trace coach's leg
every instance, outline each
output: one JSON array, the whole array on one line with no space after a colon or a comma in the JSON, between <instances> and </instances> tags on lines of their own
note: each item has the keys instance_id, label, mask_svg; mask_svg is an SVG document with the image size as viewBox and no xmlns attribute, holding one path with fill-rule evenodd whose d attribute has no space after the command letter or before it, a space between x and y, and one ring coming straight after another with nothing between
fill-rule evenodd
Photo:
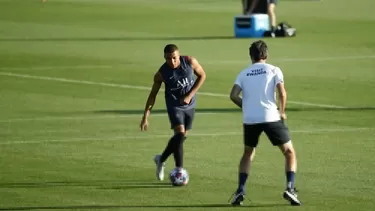
<instances>
[{"instance_id":1,"label":"coach's leg","mask_svg":"<svg viewBox=\"0 0 375 211\"><path fill-rule=\"evenodd\" d=\"M286 143L279 146L279 147L285 158L285 169L286 173L287 185L286 183L287 188L292 189L294 188L295 176L295 174L297 170L297 162L295 150L293 146L292 141L290 141Z\"/></svg>"},{"instance_id":2,"label":"coach's leg","mask_svg":"<svg viewBox=\"0 0 375 211\"><path fill-rule=\"evenodd\" d=\"M283 194L283 197L291 203L291 205L299 205L302 203L298 199L294 187L295 176L297 168L297 164L296 155L289 133L289 129L288 128L283 121L278 121L276 122L267 123L265 127L265 131L268 137L274 146L278 146L283 154L285 158L286 185L286 189Z\"/></svg>"},{"instance_id":3,"label":"coach's leg","mask_svg":"<svg viewBox=\"0 0 375 211\"><path fill-rule=\"evenodd\" d=\"M278 122L273 122L265 124L265 132L270 140L274 146L278 146L283 154L285 158L285 169L287 180L287 188L292 189L294 188L295 172L296 174L297 164L296 155L290 136L288 127L287 127L283 121L276 121Z\"/></svg>"},{"instance_id":4,"label":"coach's leg","mask_svg":"<svg viewBox=\"0 0 375 211\"><path fill-rule=\"evenodd\" d=\"M244 151L240 161L239 168L238 188L236 192L238 193L243 192L244 194L246 187L246 183L251 167L252 162L255 156L255 149L254 147L246 146L244 147Z\"/></svg>"},{"instance_id":5,"label":"coach's leg","mask_svg":"<svg viewBox=\"0 0 375 211\"><path fill-rule=\"evenodd\" d=\"M251 165L253 160L255 156L255 149L258 145L259 137L263 130L263 126L260 124L251 125L243 124L243 128L244 136L243 134L244 144L244 150L240 161L238 175L238 187L236 191L232 200L231 204L235 206L241 205L244 199L246 186L246 182L249 174L251 170Z\"/></svg>"},{"instance_id":6,"label":"coach's leg","mask_svg":"<svg viewBox=\"0 0 375 211\"><path fill-rule=\"evenodd\" d=\"M255 154L255 147L251 147L245 145L244 150L239 166L238 183L238 187L235 193L231 202L232 206L237 206L241 205L244 200L245 196L246 183L250 170L252 161L253 161Z\"/></svg>"},{"instance_id":7,"label":"coach's leg","mask_svg":"<svg viewBox=\"0 0 375 211\"><path fill-rule=\"evenodd\" d=\"M244 124L243 127L244 137L244 151L241 158L239 166L239 171L238 186L237 193L245 193L245 188L247 179L251 169L251 165L253 160L255 156L255 149L258 145L259 137L263 130L261 125L248 125Z\"/></svg>"},{"instance_id":8,"label":"coach's leg","mask_svg":"<svg viewBox=\"0 0 375 211\"><path fill-rule=\"evenodd\" d=\"M283 194L283 198L289 201L291 205L295 206L299 206L301 205L301 201L299 200L294 186L296 170L297 170L297 163L296 154L293 146L291 141L288 141L288 142L279 146L281 150L285 157L285 162L286 180L286 189Z\"/></svg>"}]
</instances>

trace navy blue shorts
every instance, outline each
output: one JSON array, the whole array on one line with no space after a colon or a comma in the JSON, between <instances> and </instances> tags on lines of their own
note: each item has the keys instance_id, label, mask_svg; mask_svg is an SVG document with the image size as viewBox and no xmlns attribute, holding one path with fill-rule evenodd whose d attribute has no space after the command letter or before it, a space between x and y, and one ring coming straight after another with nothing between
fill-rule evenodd
<instances>
[{"instance_id":1,"label":"navy blue shorts","mask_svg":"<svg viewBox=\"0 0 375 211\"><path fill-rule=\"evenodd\" d=\"M171 125L171 129L173 129L177 126L180 125L184 125L186 131L187 130L191 130L192 128L192 124L194 119L195 113L195 108L188 109L184 110L186 109L173 108L173 107L167 109L169 120Z\"/></svg>"}]
</instances>

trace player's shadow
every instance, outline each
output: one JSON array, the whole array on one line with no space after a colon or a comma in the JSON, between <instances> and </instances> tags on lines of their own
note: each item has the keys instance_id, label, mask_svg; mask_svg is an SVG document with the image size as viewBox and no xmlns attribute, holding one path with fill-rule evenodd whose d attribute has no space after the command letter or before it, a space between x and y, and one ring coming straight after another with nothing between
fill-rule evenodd
<instances>
[{"instance_id":1,"label":"player's shadow","mask_svg":"<svg viewBox=\"0 0 375 211\"><path fill-rule=\"evenodd\" d=\"M112 209L130 208L137 209L141 210L147 208L166 208L164 209L171 208L230 208L234 206L227 204L193 204L191 205L76 205L78 206L73 205L69 206L70 205L64 206L36 206L14 207L0 207L0 210L64 210L79 209L81 210L86 209L90 210L91 209L101 209L105 210ZM287 204L253 204L249 203L249 205L244 205L235 208L247 208L245 209L254 208L271 208L291 206Z\"/></svg>"},{"instance_id":2,"label":"player's shadow","mask_svg":"<svg viewBox=\"0 0 375 211\"><path fill-rule=\"evenodd\" d=\"M19 188L23 189L28 188L51 188L71 186L74 187L96 187L100 190L111 189L121 189L144 188L176 188L168 183L154 182L150 182L131 180L94 180L90 181L61 181L39 182L28 182L0 183L0 188ZM219 208L233 207L229 204L223 204L203 204L171 205L164 205L166 204L159 205L155 204L149 205L73 205L51 206L29 206L7 207L0 207L0 210L55 210L88 209L86 210L95 209L100 209L104 210L124 208L140 209L140 210L148 208ZM249 204L241 207L245 208L258 207L273 207L290 206L287 204L257 204L249 202Z\"/></svg>"},{"instance_id":3,"label":"player's shadow","mask_svg":"<svg viewBox=\"0 0 375 211\"><path fill-rule=\"evenodd\" d=\"M34 188L38 189L43 188L68 187L91 187L99 189L147 189L158 188L156 189L165 188L175 188L171 184L167 183L157 182L131 181L132 180L98 180L96 181L61 181L39 182L33 182L11 183L0 183L0 189L3 188Z\"/></svg>"},{"instance_id":4,"label":"player's shadow","mask_svg":"<svg viewBox=\"0 0 375 211\"><path fill-rule=\"evenodd\" d=\"M58 37L52 38L54 37L48 38L49 37L41 38L0 38L0 42L100 42L109 41L107 42L116 41L162 41L185 40L226 40L235 39L235 37L233 36L227 36L221 35L223 36L217 35L219 36L185 36L163 37Z\"/></svg>"}]
</instances>

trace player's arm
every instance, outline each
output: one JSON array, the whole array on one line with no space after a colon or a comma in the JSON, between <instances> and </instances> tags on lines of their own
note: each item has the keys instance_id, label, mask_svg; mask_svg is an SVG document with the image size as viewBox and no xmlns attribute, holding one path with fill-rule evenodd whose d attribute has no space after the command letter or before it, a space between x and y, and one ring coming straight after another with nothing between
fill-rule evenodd
<instances>
[{"instance_id":1,"label":"player's arm","mask_svg":"<svg viewBox=\"0 0 375 211\"><path fill-rule=\"evenodd\" d=\"M147 119L150 114L151 111L155 103L156 99L156 97L160 89L161 85L163 81L163 80L159 72L159 70L154 76L152 89L151 90L150 92L146 103L144 112L143 119Z\"/></svg>"},{"instance_id":2,"label":"player's arm","mask_svg":"<svg viewBox=\"0 0 375 211\"><path fill-rule=\"evenodd\" d=\"M241 99L240 94L242 90L242 89L238 84L234 84L230 93L230 97L231 101L239 107L242 108L242 97Z\"/></svg>"},{"instance_id":3,"label":"player's arm","mask_svg":"<svg viewBox=\"0 0 375 211\"><path fill-rule=\"evenodd\" d=\"M194 57L189 57L188 59L194 71L194 73L197 77L197 78L193 86L188 94L189 97L192 98L200 88L203 84L206 78L206 74L203 68L199 63Z\"/></svg>"}]
</instances>

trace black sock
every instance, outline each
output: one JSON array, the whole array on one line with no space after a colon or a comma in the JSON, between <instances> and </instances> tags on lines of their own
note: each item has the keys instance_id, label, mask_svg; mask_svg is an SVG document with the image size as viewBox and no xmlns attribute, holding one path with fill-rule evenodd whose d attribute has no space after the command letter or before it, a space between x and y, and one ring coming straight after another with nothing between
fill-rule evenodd
<instances>
[{"instance_id":1,"label":"black sock","mask_svg":"<svg viewBox=\"0 0 375 211\"><path fill-rule=\"evenodd\" d=\"M294 187L295 176L295 172L291 171L287 171L286 174L287 184L287 188L289 189L293 189Z\"/></svg>"},{"instance_id":2,"label":"black sock","mask_svg":"<svg viewBox=\"0 0 375 211\"><path fill-rule=\"evenodd\" d=\"M173 153L176 147L176 136L177 134L173 135L175 136L172 136L163 152L160 159L161 162L165 162L169 156Z\"/></svg>"},{"instance_id":3,"label":"black sock","mask_svg":"<svg viewBox=\"0 0 375 211\"><path fill-rule=\"evenodd\" d=\"M237 193L244 192L245 192L246 180L247 182L248 174L246 173L239 173L239 176L238 181L239 185L237 191Z\"/></svg>"},{"instance_id":4,"label":"black sock","mask_svg":"<svg viewBox=\"0 0 375 211\"><path fill-rule=\"evenodd\" d=\"M183 133L178 133L175 141L176 142L174 152L173 151L175 162L175 166L178 167L182 168L183 166L183 143L186 138Z\"/></svg>"}]
</instances>

